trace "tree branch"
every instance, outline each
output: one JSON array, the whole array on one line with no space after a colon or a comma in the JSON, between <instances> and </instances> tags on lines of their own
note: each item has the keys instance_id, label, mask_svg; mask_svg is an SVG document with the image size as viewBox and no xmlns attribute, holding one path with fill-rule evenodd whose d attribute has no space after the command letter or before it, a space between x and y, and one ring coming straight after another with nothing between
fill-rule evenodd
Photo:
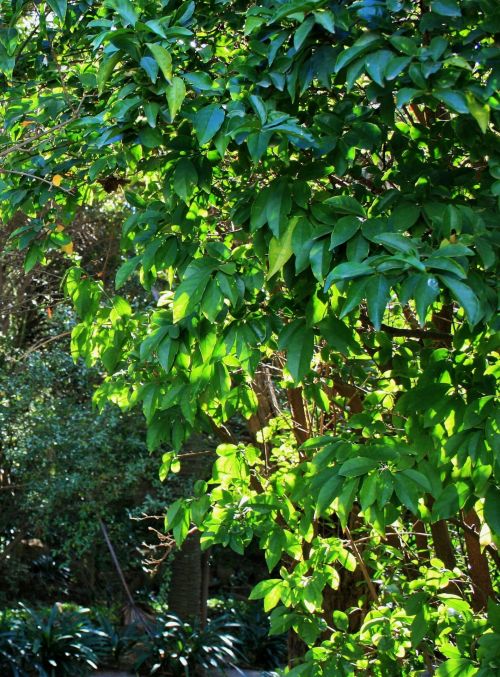
<instances>
[{"instance_id":1,"label":"tree branch","mask_svg":"<svg viewBox=\"0 0 500 677\"><path fill-rule=\"evenodd\" d=\"M24 171L0 168L0 173L11 174L29 178L37 180L43 182L68 194L73 195L73 191L62 187L63 186L56 186L52 181L42 177Z\"/></svg>"}]
</instances>

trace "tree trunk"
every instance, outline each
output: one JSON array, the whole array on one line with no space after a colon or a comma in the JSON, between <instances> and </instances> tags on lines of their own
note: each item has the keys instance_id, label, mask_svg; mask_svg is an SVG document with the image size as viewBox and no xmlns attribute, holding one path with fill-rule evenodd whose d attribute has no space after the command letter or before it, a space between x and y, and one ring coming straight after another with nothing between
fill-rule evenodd
<instances>
[{"instance_id":1,"label":"tree trunk","mask_svg":"<svg viewBox=\"0 0 500 677\"><path fill-rule=\"evenodd\" d=\"M201 550L199 533L194 533L188 537L179 549L175 552L173 560L171 582L168 597L169 609L183 619L195 620L203 624L206 620L207 593L208 587L208 560L203 554ZM208 478L211 463L210 444L204 436L193 436L186 445L181 454L181 467L179 476L186 480L194 481Z\"/></svg>"},{"instance_id":2,"label":"tree trunk","mask_svg":"<svg viewBox=\"0 0 500 677\"><path fill-rule=\"evenodd\" d=\"M475 611L479 611L485 607L489 598L494 598L494 593L486 556L481 550L481 546L478 538L466 528L464 534L471 579L473 584L472 605ZM476 512L473 510L463 514L463 519L465 524L479 534L480 526L480 521Z\"/></svg>"},{"instance_id":3,"label":"tree trunk","mask_svg":"<svg viewBox=\"0 0 500 677\"><path fill-rule=\"evenodd\" d=\"M200 537L197 533L188 537L179 550L175 554L172 566L172 576L168 599L169 609L183 619L200 620L205 615L205 611L202 607L202 555L200 545Z\"/></svg>"}]
</instances>

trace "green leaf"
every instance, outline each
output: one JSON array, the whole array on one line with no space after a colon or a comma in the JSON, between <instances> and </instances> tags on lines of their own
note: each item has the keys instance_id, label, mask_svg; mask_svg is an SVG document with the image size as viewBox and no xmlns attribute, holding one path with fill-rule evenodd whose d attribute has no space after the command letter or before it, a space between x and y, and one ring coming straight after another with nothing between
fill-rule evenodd
<instances>
[{"instance_id":1,"label":"green leaf","mask_svg":"<svg viewBox=\"0 0 500 677\"><path fill-rule=\"evenodd\" d=\"M437 498L432 508L432 520L436 521L456 516L464 505L465 501L470 494L470 490L467 484L463 482L455 482L457 483L447 485Z\"/></svg>"},{"instance_id":2,"label":"green leaf","mask_svg":"<svg viewBox=\"0 0 500 677\"><path fill-rule=\"evenodd\" d=\"M179 342L174 340L168 336L163 339L158 347L158 360L166 373L170 372L179 348Z\"/></svg>"},{"instance_id":3,"label":"green leaf","mask_svg":"<svg viewBox=\"0 0 500 677\"><path fill-rule=\"evenodd\" d=\"M372 238L374 242L382 244L391 250L407 253L416 252L415 243L409 238L397 233L381 233Z\"/></svg>"},{"instance_id":4,"label":"green leaf","mask_svg":"<svg viewBox=\"0 0 500 677\"><path fill-rule=\"evenodd\" d=\"M143 106L145 115L149 125L153 128L157 127L156 126L157 118L160 111L160 106L155 102L146 102Z\"/></svg>"},{"instance_id":5,"label":"green leaf","mask_svg":"<svg viewBox=\"0 0 500 677\"><path fill-rule=\"evenodd\" d=\"M411 56L416 56L418 53L418 47L415 40L409 37L394 34L388 39L391 43L398 51L402 52Z\"/></svg>"},{"instance_id":6,"label":"green leaf","mask_svg":"<svg viewBox=\"0 0 500 677\"><path fill-rule=\"evenodd\" d=\"M250 593L249 598L251 600L255 600L262 599L272 590L277 587L282 585L283 581L280 579L266 579L261 581L254 587Z\"/></svg>"},{"instance_id":7,"label":"green leaf","mask_svg":"<svg viewBox=\"0 0 500 677\"><path fill-rule=\"evenodd\" d=\"M442 16L451 17L456 17L461 16L461 11L459 6L456 0L432 0L431 5L431 11Z\"/></svg>"},{"instance_id":8,"label":"green leaf","mask_svg":"<svg viewBox=\"0 0 500 677\"><path fill-rule=\"evenodd\" d=\"M415 98L422 94L422 90L414 88L405 87L400 89L397 93L396 98L397 107L401 108L412 101Z\"/></svg>"},{"instance_id":9,"label":"green leaf","mask_svg":"<svg viewBox=\"0 0 500 677\"><path fill-rule=\"evenodd\" d=\"M173 314L174 322L177 323L195 310L196 306L200 303L209 280L214 269L214 264L211 260L203 259L196 259L189 265L184 273L182 281L175 293L174 298Z\"/></svg>"},{"instance_id":10,"label":"green leaf","mask_svg":"<svg viewBox=\"0 0 500 677\"><path fill-rule=\"evenodd\" d=\"M332 616L332 618L335 626L340 630L344 632L348 632L349 623L349 619L346 613L338 610L334 610Z\"/></svg>"},{"instance_id":11,"label":"green leaf","mask_svg":"<svg viewBox=\"0 0 500 677\"><path fill-rule=\"evenodd\" d=\"M122 264L119 268L116 273L115 282L115 288L118 289L122 287L123 285L132 274L135 270L139 264L141 257L139 256L135 256Z\"/></svg>"},{"instance_id":12,"label":"green leaf","mask_svg":"<svg viewBox=\"0 0 500 677\"><path fill-rule=\"evenodd\" d=\"M500 490L496 487L492 485L488 490L485 497L484 512L484 517L493 532L496 536L500 537Z\"/></svg>"},{"instance_id":13,"label":"green leaf","mask_svg":"<svg viewBox=\"0 0 500 677\"><path fill-rule=\"evenodd\" d=\"M210 141L220 129L224 121L225 115L224 109L219 104L209 104L197 112L194 119L194 126L198 139L199 145L204 145Z\"/></svg>"},{"instance_id":14,"label":"green leaf","mask_svg":"<svg viewBox=\"0 0 500 677\"><path fill-rule=\"evenodd\" d=\"M490 108L488 104L481 104L472 94L468 93L466 95L467 104L470 112L478 124L483 134L485 134L488 129L490 118Z\"/></svg>"},{"instance_id":15,"label":"green leaf","mask_svg":"<svg viewBox=\"0 0 500 677\"><path fill-rule=\"evenodd\" d=\"M430 493L432 492L432 488L430 483L427 477L422 473L412 468L401 471L400 474L401 475L409 478L419 485L426 491Z\"/></svg>"},{"instance_id":16,"label":"green leaf","mask_svg":"<svg viewBox=\"0 0 500 677\"><path fill-rule=\"evenodd\" d=\"M281 270L293 254L292 241L293 232L296 224L296 220L292 220L289 225L283 236L278 239L276 237L272 237L269 245L269 270L265 279L270 279Z\"/></svg>"},{"instance_id":17,"label":"green leaf","mask_svg":"<svg viewBox=\"0 0 500 677\"><path fill-rule=\"evenodd\" d=\"M98 90L99 96L103 91L105 86L116 66L122 57L121 52L116 52L111 55L106 57L101 61L97 75L97 80Z\"/></svg>"},{"instance_id":18,"label":"green leaf","mask_svg":"<svg viewBox=\"0 0 500 677\"><path fill-rule=\"evenodd\" d=\"M393 476L395 493L402 504L410 510L414 514L418 514L418 507L419 491L412 479L406 477L400 473L398 473Z\"/></svg>"},{"instance_id":19,"label":"green leaf","mask_svg":"<svg viewBox=\"0 0 500 677\"><path fill-rule=\"evenodd\" d=\"M366 457L358 457L347 460L343 463L339 471L339 474L345 477L356 477L368 474L368 472L378 467L379 462L373 459Z\"/></svg>"},{"instance_id":20,"label":"green leaf","mask_svg":"<svg viewBox=\"0 0 500 677\"><path fill-rule=\"evenodd\" d=\"M367 71L370 76L378 85L383 86L386 69L394 55L390 50L380 50L366 56L365 63Z\"/></svg>"},{"instance_id":21,"label":"green leaf","mask_svg":"<svg viewBox=\"0 0 500 677\"><path fill-rule=\"evenodd\" d=\"M353 309L358 307L362 299L364 298L369 281L369 278L361 278L353 281L349 286L345 302L342 307L339 317L341 319L350 313Z\"/></svg>"},{"instance_id":22,"label":"green leaf","mask_svg":"<svg viewBox=\"0 0 500 677\"><path fill-rule=\"evenodd\" d=\"M375 503L377 497L377 493L379 480L379 476L377 472L370 474L364 478L359 494L359 497L362 509L365 510Z\"/></svg>"},{"instance_id":23,"label":"green leaf","mask_svg":"<svg viewBox=\"0 0 500 677\"><path fill-rule=\"evenodd\" d=\"M192 197L194 190L198 183L198 173L193 163L187 158L181 158L178 162L175 169L173 179L173 186L175 191L180 198L186 202Z\"/></svg>"},{"instance_id":24,"label":"green leaf","mask_svg":"<svg viewBox=\"0 0 500 677\"><path fill-rule=\"evenodd\" d=\"M330 512L330 507L333 501L337 498L341 491L344 481L342 477L338 475L334 475L327 480L322 486L315 502L315 518L325 513Z\"/></svg>"},{"instance_id":25,"label":"green leaf","mask_svg":"<svg viewBox=\"0 0 500 677\"><path fill-rule=\"evenodd\" d=\"M64 22L67 10L67 0L47 0L48 4L53 11L60 20L62 22Z\"/></svg>"},{"instance_id":26,"label":"green leaf","mask_svg":"<svg viewBox=\"0 0 500 677\"><path fill-rule=\"evenodd\" d=\"M120 16L122 20L122 24L125 28L130 25L134 27L138 20L138 16L131 1L129 0L113 0L110 4L114 7Z\"/></svg>"},{"instance_id":27,"label":"green leaf","mask_svg":"<svg viewBox=\"0 0 500 677\"><path fill-rule=\"evenodd\" d=\"M380 41L380 37L377 33L367 31L349 47L339 54L335 66L335 73L337 73L343 68L371 47L372 47L374 43Z\"/></svg>"},{"instance_id":28,"label":"green leaf","mask_svg":"<svg viewBox=\"0 0 500 677\"><path fill-rule=\"evenodd\" d=\"M172 78L171 85L167 88L166 93L167 102L171 118L174 119L181 107L186 95L186 88L182 78L176 76Z\"/></svg>"},{"instance_id":29,"label":"green leaf","mask_svg":"<svg viewBox=\"0 0 500 677\"><path fill-rule=\"evenodd\" d=\"M461 92L457 90L437 89L432 92L433 96L443 103L449 108L455 112L464 114L469 113L469 107L465 95Z\"/></svg>"},{"instance_id":30,"label":"green leaf","mask_svg":"<svg viewBox=\"0 0 500 677\"><path fill-rule=\"evenodd\" d=\"M288 227L288 216L292 204L289 186L286 180L279 180L273 182L269 187L265 204L265 216L271 230L276 238L279 238L283 230Z\"/></svg>"},{"instance_id":31,"label":"green leaf","mask_svg":"<svg viewBox=\"0 0 500 677\"><path fill-rule=\"evenodd\" d=\"M312 330L306 326L305 320L297 319L284 327L280 334L278 344L280 350L286 350L287 356L287 368L296 383L300 382L310 369L314 346L314 334Z\"/></svg>"},{"instance_id":32,"label":"green leaf","mask_svg":"<svg viewBox=\"0 0 500 677\"><path fill-rule=\"evenodd\" d=\"M43 257L43 253L41 249L38 245L34 244L29 249L25 257L24 262L24 269L25 273L30 272L35 266Z\"/></svg>"},{"instance_id":33,"label":"green leaf","mask_svg":"<svg viewBox=\"0 0 500 677\"><path fill-rule=\"evenodd\" d=\"M315 22L315 18L313 16L309 16L299 27L295 32L294 37L294 47L297 52L299 51L302 45L309 34Z\"/></svg>"},{"instance_id":34,"label":"green leaf","mask_svg":"<svg viewBox=\"0 0 500 677\"><path fill-rule=\"evenodd\" d=\"M351 353L360 354L360 347L355 339L354 331L341 320L334 316L330 316L318 324L318 328L321 334L326 340L330 347L346 355Z\"/></svg>"},{"instance_id":35,"label":"green leaf","mask_svg":"<svg viewBox=\"0 0 500 677\"><path fill-rule=\"evenodd\" d=\"M412 647L417 647L424 638L430 627L430 622L428 607L424 604L421 609L417 612L411 625L411 639Z\"/></svg>"},{"instance_id":36,"label":"green leaf","mask_svg":"<svg viewBox=\"0 0 500 677\"><path fill-rule=\"evenodd\" d=\"M469 323L472 326L476 325L482 317L482 312L479 300L475 294L469 286L458 280L447 275L439 275L440 278L449 289L455 299L464 309Z\"/></svg>"},{"instance_id":37,"label":"green leaf","mask_svg":"<svg viewBox=\"0 0 500 677\"><path fill-rule=\"evenodd\" d=\"M362 262L345 262L335 267L328 275L325 282L325 291L327 291L334 282L342 280L348 280L368 275L372 275L374 271L370 265Z\"/></svg>"},{"instance_id":38,"label":"green leaf","mask_svg":"<svg viewBox=\"0 0 500 677\"><path fill-rule=\"evenodd\" d=\"M474 666L473 662L469 659L465 658L452 658L447 660L438 667L435 673L436 677L471 677L478 673L478 668Z\"/></svg>"},{"instance_id":39,"label":"green leaf","mask_svg":"<svg viewBox=\"0 0 500 677\"><path fill-rule=\"evenodd\" d=\"M172 81L172 58L169 52L165 48L160 45L156 43L145 43L151 52L166 80L170 82Z\"/></svg>"},{"instance_id":40,"label":"green leaf","mask_svg":"<svg viewBox=\"0 0 500 677\"><path fill-rule=\"evenodd\" d=\"M148 56L146 56L141 59L140 64L150 78L152 83L156 83L157 79L158 73L159 68L156 60Z\"/></svg>"},{"instance_id":41,"label":"green leaf","mask_svg":"<svg viewBox=\"0 0 500 677\"><path fill-rule=\"evenodd\" d=\"M440 292L439 284L436 278L427 274L418 275L418 281L415 287L414 293L415 303L420 325L424 326L428 308L435 300L438 296Z\"/></svg>"},{"instance_id":42,"label":"green leaf","mask_svg":"<svg viewBox=\"0 0 500 677\"><path fill-rule=\"evenodd\" d=\"M339 195L327 199L323 202L339 213L340 213L363 217L365 216L365 211L362 205L354 198L344 195Z\"/></svg>"},{"instance_id":43,"label":"green leaf","mask_svg":"<svg viewBox=\"0 0 500 677\"><path fill-rule=\"evenodd\" d=\"M346 216L339 219L334 226L330 243L330 250L334 250L338 246L349 240L354 236L361 226L361 222L357 217L351 216Z\"/></svg>"},{"instance_id":44,"label":"green leaf","mask_svg":"<svg viewBox=\"0 0 500 677\"><path fill-rule=\"evenodd\" d=\"M390 283L383 275L377 275L372 278L369 283L366 290L366 295L368 306L368 316L377 331L380 329L383 316L390 298Z\"/></svg>"}]
</instances>

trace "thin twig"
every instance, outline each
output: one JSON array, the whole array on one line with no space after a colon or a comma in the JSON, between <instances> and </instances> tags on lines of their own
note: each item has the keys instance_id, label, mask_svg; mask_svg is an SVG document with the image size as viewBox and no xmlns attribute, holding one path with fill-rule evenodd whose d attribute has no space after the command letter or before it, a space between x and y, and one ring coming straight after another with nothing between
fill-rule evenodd
<instances>
[{"instance_id":1,"label":"thin twig","mask_svg":"<svg viewBox=\"0 0 500 677\"><path fill-rule=\"evenodd\" d=\"M48 129L46 129L34 135L7 148L0 150L0 157L5 157L18 150L22 150L24 146L28 145L35 141L56 131L66 126L77 119L81 108L87 95L84 95L80 101L74 115L62 122Z\"/></svg>"},{"instance_id":2,"label":"thin twig","mask_svg":"<svg viewBox=\"0 0 500 677\"><path fill-rule=\"evenodd\" d=\"M33 352L37 350L41 347L47 344L65 337L71 335L71 329L70 331L66 331L39 342L35 344L24 353L22 357L24 359L28 355Z\"/></svg>"},{"instance_id":3,"label":"thin twig","mask_svg":"<svg viewBox=\"0 0 500 677\"><path fill-rule=\"evenodd\" d=\"M68 194L73 195L73 191L62 187L63 186L56 186L52 181L42 177L32 174L28 172L24 172L19 170L14 170L10 169L0 168L0 173L3 173L17 175L37 180L43 182Z\"/></svg>"},{"instance_id":4,"label":"thin twig","mask_svg":"<svg viewBox=\"0 0 500 677\"><path fill-rule=\"evenodd\" d=\"M374 585L370 577L369 573L360 553L354 541L349 529L346 525L346 532L349 538L355 556L358 562L364 578L366 582L371 596L374 602L378 601L378 595Z\"/></svg>"}]
</instances>

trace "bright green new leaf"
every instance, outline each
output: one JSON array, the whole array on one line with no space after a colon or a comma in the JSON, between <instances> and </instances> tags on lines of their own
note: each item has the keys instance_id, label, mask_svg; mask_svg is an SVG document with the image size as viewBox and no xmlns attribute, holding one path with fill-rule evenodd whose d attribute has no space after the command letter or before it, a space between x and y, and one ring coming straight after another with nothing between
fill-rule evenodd
<instances>
[{"instance_id":1,"label":"bright green new leaf","mask_svg":"<svg viewBox=\"0 0 500 677\"><path fill-rule=\"evenodd\" d=\"M284 267L285 263L289 260L293 253L292 242L292 235L297 221L291 221L287 229L281 238L277 239L276 237L271 238L269 246L269 269L267 275L267 279L270 279Z\"/></svg>"},{"instance_id":2,"label":"bright green new leaf","mask_svg":"<svg viewBox=\"0 0 500 677\"><path fill-rule=\"evenodd\" d=\"M177 288L174 299L173 312L173 317L175 324L194 311L202 299L205 289L214 269L214 263L206 259L197 259L190 264L184 273L181 284Z\"/></svg>"}]
</instances>

